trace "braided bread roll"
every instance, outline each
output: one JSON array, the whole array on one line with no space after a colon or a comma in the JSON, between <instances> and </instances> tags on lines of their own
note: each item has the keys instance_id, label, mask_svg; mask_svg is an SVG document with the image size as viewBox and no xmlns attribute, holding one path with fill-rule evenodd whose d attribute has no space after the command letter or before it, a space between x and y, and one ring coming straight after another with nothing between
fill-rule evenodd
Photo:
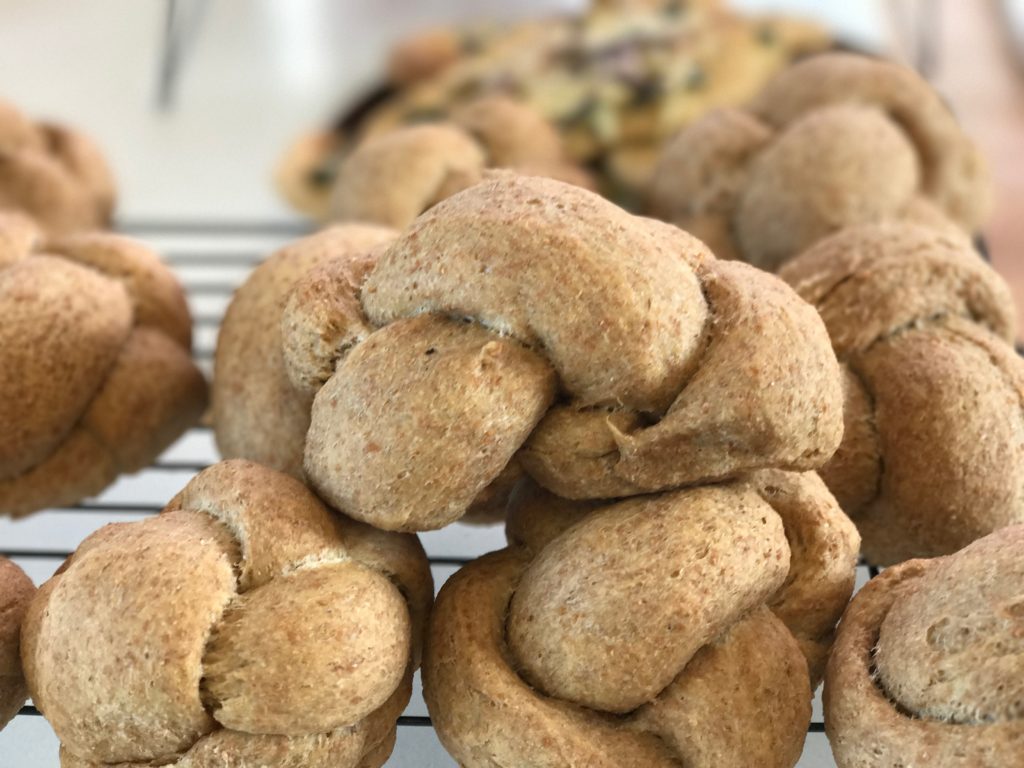
<instances>
[{"instance_id":1,"label":"braided bread roll","mask_svg":"<svg viewBox=\"0 0 1024 768\"><path fill-rule=\"evenodd\" d=\"M284 368L297 399L313 398L303 452L306 476L326 501L362 521L391 530L437 529L461 517L481 497L496 479L508 488L519 465L542 485L569 499L619 497L726 478L757 468L810 469L822 464L841 441L840 375L819 317L780 281L744 265L716 261L701 243L671 226L632 216L590 192L547 179L506 175L471 188L435 206L381 253L361 284L350 279L354 263L366 255L341 254L295 284L281 319ZM253 369L242 360L229 313L224 327L230 346L218 350L218 362ZM232 379L218 383L227 412L239 409Z\"/></svg>"},{"instance_id":2,"label":"braided bread roll","mask_svg":"<svg viewBox=\"0 0 1024 768\"><path fill-rule=\"evenodd\" d=\"M381 765L391 752L397 718L407 702L433 589L428 564L416 538L385 533L333 515L300 482L247 461L216 464L193 479L159 516L136 523L109 525L87 538L57 574L41 588L24 622L22 655L32 697L62 741L61 766L77 768L160 764L194 768L211 765L346 768Z\"/></svg>"},{"instance_id":3,"label":"braided bread roll","mask_svg":"<svg viewBox=\"0 0 1024 768\"><path fill-rule=\"evenodd\" d=\"M949 557L904 562L875 578L856 596L843 617L826 674L824 693L826 728L839 768L878 768L901 765L940 765L944 768L1002 768L1019 764L1024 753L1024 562L1024 526L1017 525L992 533Z\"/></svg>"},{"instance_id":4,"label":"braided bread roll","mask_svg":"<svg viewBox=\"0 0 1024 768\"><path fill-rule=\"evenodd\" d=\"M100 150L87 136L61 125L30 120L9 104L0 102L0 209L19 210L32 216L50 233L61 234L108 227L112 215L116 194L113 178Z\"/></svg>"},{"instance_id":5,"label":"braided bread roll","mask_svg":"<svg viewBox=\"0 0 1024 768\"><path fill-rule=\"evenodd\" d=\"M507 97L493 96L472 102L453 114L451 123L425 124L399 128L367 137L341 165L331 196L329 218L339 221L360 221L403 229L427 209L457 192L479 183L485 177L487 168L506 168L530 175L548 176L589 188L593 185L585 172L565 159L560 139L552 127L530 108Z\"/></svg>"},{"instance_id":6,"label":"braided bread roll","mask_svg":"<svg viewBox=\"0 0 1024 768\"><path fill-rule=\"evenodd\" d=\"M855 226L823 240L787 264L779 273L802 297L818 308L845 369L845 433L839 450L821 470L822 476L862 534L865 557L879 565L949 554L1000 527L1024 521L1024 364L1011 345L1017 322L1008 286L962 239L905 223Z\"/></svg>"},{"instance_id":7,"label":"braided bread roll","mask_svg":"<svg viewBox=\"0 0 1024 768\"><path fill-rule=\"evenodd\" d=\"M0 731L15 716L28 697L28 689L23 675L20 657L20 633L23 620L36 589L26 574L10 560L0 557Z\"/></svg>"},{"instance_id":8,"label":"braided bread roll","mask_svg":"<svg viewBox=\"0 0 1024 768\"><path fill-rule=\"evenodd\" d=\"M71 504L101 491L123 472L133 472L146 466L200 416L206 402L206 384L190 357L191 321L182 289L170 271L141 243L110 234L92 233L44 240L31 221L18 214L0 214L0 362L0 422L8 429L0 449L0 514L22 515L45 507Z\"/></svg>"},{"instance_id":9,"label":"braided bread roll","mask_svg":"<svg viewBox=\"0 0 1024 768\"><path fill-rule=\"evenodd\" d=\"M508 523L511 548L485 556L462 569L442 587L432 618L424 667L424 694L440 739L460 765L605 766L793 766L799 757L810 718L811 690L819 681L836 622L852 592L859 537L817 475L765 470L745 480L614 502L560 500L529 482L519 487L511 503Z\"/></svg>"},{"instance_id":10,"label":"braided bread roll","mask_svg":"<svg viewBox=\"0 0 1024 768\"><path fill-rule=\"evenodd\" d=\"M828 53L803 60L776 76L745 110L724 110L710 115L681 132L664 149L650 192L652 212L704 239L721 256L740 259L771 271L821 238L848 225L902 219L973 233L984 221L991 205L989 175L978 150L962 131L950 111L928 84L911 70L881 60L843 53Z\"/></svg>"}]
</instances>

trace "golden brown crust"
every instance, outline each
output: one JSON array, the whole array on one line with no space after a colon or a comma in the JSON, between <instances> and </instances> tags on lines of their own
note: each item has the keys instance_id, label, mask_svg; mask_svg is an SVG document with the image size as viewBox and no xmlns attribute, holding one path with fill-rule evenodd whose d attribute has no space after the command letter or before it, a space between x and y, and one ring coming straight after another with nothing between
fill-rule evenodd
<instances>
[{"instance_id":1,"label":"golden brown crust","mask_svg":"<svg viewBox=\"0 0 1024 768\"><path fill-rule=\"evenodd\" d=\"M417 216L448 197L501 171L555 178L587 188L595 186L588 173L567 159L558 134L536 111L508 97L495 95L473 101L453 113L450 122L435 122L398 128L366 138L341 162L333 182L329 218L338 221L361 221L401 228L408 226Z\"/></svg>"},{"instance_id":2,"label":"golden brown crust","mask_svg":"<svg viewBox=\"0 0 1024 768\"><path fill-rule=\"evenodd\" d=\"M217 350L213 420L222 453L259 460L298 476L304 471L324 498L358 519L394 530L424 530L449 523L472 508L500 513L519 471L565 497L611 498L727 478L758 468L813 469L840 444L840 374L819 317L776 278L712 259L701 243L669 225L631 216L590 192L548 179L500 174L433 207L392 243L389 231L346 224L298 243L273 256L239 289L224 321Z\"/></svg>"},{"instance_id":3,"label":"golden brown crust","mask_svg":"<svg viewBox=\"0 0 1024 768\"><path fill-rule=\"evenodd\" d=\"M831 52L801 61L778 75L746 109L708 115L670 141L660 159L651 190L651 210L685 228L713 234L715 252L724 257L737 257L773 271L816 241L846 226L906 219L947 233L956 229L971 233L983 222L990 205L989 178L977 151L935 92L912 71L878 59Z\"/></svg>"},{"instance_id":4,"label":"golden brown crust","mask_svg":"<svg viewBox=\"0 0 1024 768\"><path fill-rule=\"evenodd\" d=\"M983 261L967 240L913 224L892 222L883 224L849 227L813 245L778 272L806 300L816 307L824 320L837 353L842 357L867 349L873 342L913 323L948 314L969 318L1009 343L1013 341L1017 326L1016 313L1009 287L1002 278Z\"/></svg>"},{"instance_id":5,"label":"golden brown crust","mask_svg":"<svg viewBox=\"0 0 1024 768\"><path fill-rule=\"evenodd\" d=\"M343 225L329 228L278 251L257 268L236 292L223 320L218 340L212 389L212 410L215 435L221 454L227 458L244 457L295 476L301 476L304 438L308 428L312 394L304 395L296 391L286 370L282 342L282 317L289 293L304 276L316 267L334 259L353 260L369 255L376 246L393 238L395 233L385 228L366 225Z\"/></svg>"},{"instance_id":6,"label":"golden brown crust","mask_svg":"<svg viewBox=\"0 0 1024 768\"><path fill-rule=\"evenodd\" d=\"M390 530L416 531L439 528L462 516L479 493L495 479L546 411L554 397L555 377L546 361L515 342L497 337L480 327L431 315L423 315L391 323L351 351L314 400L306 443L305 473L323 498L356 519ZM410 424L409 404L429 403L429 409L414 415Z\"/></svg>"},{"instance_id":7,"label":"golden brown crust","mask_svg":"<svg viewBox=\"0 0 1024 768\"><path fill-rule=\"evenodd\" d=\"M784 584L766 604L796 639L807 662L812 688L816 688L822 679L836 624L853 592L860 538L854 525L844 513L821 479L814 472L796 473L762 469L749 478L754 488L781 518L790 550L790 566Z\"/></svg>"},{"instance_id":8,"label":"golden brown crust","mask_svg":"<svg viewBox=\"0 0 1024 768\"><path fill-rule=\"evenodd\" d=\"M7 215L0 219L0 240L9 245L12 258L0 262L0 308L5 319L0 334L3 364L0 368L0 419L9 429L0 452L0 513L23 514L51 505L72 503L103 490L119 473L143 468L199 417L206 402L206 383L190 358L191 322L180 285L152 252L134 241L107 234L78 235L43 243L23 218Z\"/></svg>"},{"instance_id":9,"label":"golden brown crust","mask_svg":"<svg viewBox=\"0 0 1024 768\"><path fill-rule=\"evenodd\" d=\"M451 125L420 125L405 128L369 139L358 147L341 165L331 197L331 218L336 221L353 221L399 228L405 228L418 216L441 200L480 181L486 162L481 146L467 133Z\"/></svg>"},{"instance_id":10,"label":"golden brown crust","mask_svg":"<svg viewBox=\"0 0 1024 768\"><path fill-rule=\"evenodd\" d=\"M991 206L991 191L988 170L976 147L963 132L948 107L930 85L913 70L879 58L843 53L831 53L808 58L783 71L766 86L751 104L751 111L775 127L787 125L810 111L836 103L847 102L875 105L900 125L914 144L920 159L923 193L966 231L973 232L984 222Z\"/></svg>"},{"instance_id":11,"label":"golden brown crust","mask_svg":"<svg viewBox=\"0 0 1024 768\"><path fill-rule=\"evenodd\" d=\"M840 447L821 473L862 533L865 557L881 565L951 553L997 528L1024 520L1024 364L1010 345L1017 323L1008 288L964 240L911 224L890 224L854 226L823 240L785 266L780 275L820 311L839 358L846 363L846 430Z\"/></svg>"},{"instance_id":12,"label":"golden brown crust","mask_svg":"<svg viewBox=\"0 0 1024 768\"><path fill-rule=\"evenodd\" d=\"M486 154L486 162L489 167L512 168L533 165L554 165L561 162L567 163L560 138L552 126L535 111L522 103L506 96L494 95L481 98L462 107L453 113L453 122L478 141Z\"/></svg>"},{"instance_id":13,"label":"golden brown crust","mask_svg":"<svg viewBox=\"0 0 1024 768\"><path fill-rule=\"evenodd\" d=\"M820 478L814 472L798 473L762 469L746 478L753 489L781 518L790 552L790 562L785 581L766 603L796 639L808 665L812 687L820 683L835 626L852 593L860 538L853 523L848 519ZM558 537L599 509L607 507L610 502L597 500L571 500L558 497L526 478L516 488L509 502L506 531L510 546L522 547L537 554Z\"/></svg>"},{"instance_id":14,"label":"golden brown crust","mask_svg":"<svg viewBox=\"0 0 1024 768\"><path fill-rule=\"evenodd\" d=\"M1020 591L1024 582L1020 554L1024 539L1024 525L996 531L948 558L908 561L881 573L858 594L843 617L826 674L824 697L827 730L839 768L875 768L928 763L956 768L1000 768L1017 763L1024 748L1024 727L1019 706L1024 671L1022 667Z\"/></svg>"},{"instance_id":15,"label":"golden brown crust","mask_svg":"<svg viewBox=\"0 0 1024 768\"><path fill-rule=\"evenodd\" d=\"M98 147L86 136L65 126L46 123L34 124L9 105L0 106L0 209L19 210L34 217L44 229L55 235L107 227L110 223L116 195L113 177Z\"/></svg>"},{"instance_id":16,"label":"golden brown crust","mask_svg":"<svg viewBox=\"0 0 1024 768\"><path fill-rule=\"evenodd\" d=\"M652 700L676 678L699 648L716 637L781 587L789 567L789 553L781 520L754 490L743 488L706 487L623 501L594 513L543 548L525 570L509 607L506 638L520 674L540 692L596 710L624 714ZM648 603L638 599L648 588L661 597Z\"/></svg>"},{"instance_id":17,"label":"golden brown crust","mask_svg":"<svg viewBox=\"0 0 1024 768\"><path fill-rule=\"evenodd\" d=\"M432 619L424 667L425 697L440 740L461 765L469 767L498 765L691 766L793 766L801 752L810 713L810 687L806 662L793 632L764 606L771 598L806 637L827 637L851 590L857 536L816 478L779 473L762 475L756 483L740 482L586 507L525 486L512 498L509 537L529 544L488 555L463 568L441 589ZM786 533L798 542L824 520L828 531L801 543L791 565ZM765 499L784 512L784 522ZM813 585L815 571L825 585Z\"/></svg>"},{"instance_id":18,"label":"golden brown crust","mask_svg":"<svg viewBox=\"0 0 1024 768\"><path fill-rule=\"evenodd\" d=\"M410 612L426 613L423 604L411 609L406 600L421 601L430 576L425 555L413 540L395 549L388 540L400 535L356 531L355 546L348 548L347 528L296 480L246 461L221 462L198 476L158 516L139 523L108 526L87 539L59 573L43 587L24 623L22 656L32 696L61 738L65 765L171 763L181 766L245 765L278 756L282 765L355 766L384 744L407 697L415 658ZM415 578L403 591L399 585L403 570ZM393 563L396 551L409 563Z\"/></svg>"},{"instance_id":19,"label":"golden brown crust","mask_svg":"<svg viewBox=\"0 0 1024 768\"><path fill-rule=\"evenodd\" d=\"M30 579L18 566L6 558L0 557L0 731L11 720L28 697L28 689L23 675L20 657L20 639L21 627L29 605L36 590Z\"/></svg>"}]
</instances>

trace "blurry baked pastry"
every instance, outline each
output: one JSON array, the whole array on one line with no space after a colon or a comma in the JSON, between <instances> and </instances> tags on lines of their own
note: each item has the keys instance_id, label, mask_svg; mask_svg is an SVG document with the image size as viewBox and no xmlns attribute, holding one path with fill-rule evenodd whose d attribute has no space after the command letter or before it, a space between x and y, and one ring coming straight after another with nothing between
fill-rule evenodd
<instances>
[{"instance_id":1,"label":"blurry baked pastry","mask_svg":"<svg viewBox=\"0 0 1024 768\"><path fill-rule=\"evenodd\" d=\"M1002 768L1019 765L1024 754L1024 592L1024 525L999 530L944 558L908 561L885 571L861 590L843 616L826 673L824 695L826 729L839 768L884 768L925 764L954 768Z\"/></svg>"},{"instance_id":2,"label":"blurry baked pastry","mask_svg":"<svg viewBox=\"0 0 1024 768\"><path fill-rule=\"evenodd\" d=\"M558 130L573 164L585 166L596 175L602 193L631 208L647 185L662 141L711 108L741 104L753 96L769 77L797 56L827 48L831 41L820 27L793 19L739 16L716 2L655 1L649 2L595 2L582 15L462 29L431 29L396 46L388 65L389 85L346 112L332 128L304 135L288 150L277 169L278 189L297 209L321 217L343 159L361 140L408 124L451 120L466 105L483 97L498 95L519 100Z\"/></svg>"},{"instance_id":3,"label":"blurry baked pastry","mask_svg":"<svg viewBox=\"0 0 1024 768\"><path fill-rule=\"evenodd\" d=\"M23 514L49 506L68 505L100 492L121 473L136 471L147 465L200 416L206 401L206 384L190 357L191 321L181 286L156 255L139 242L110 234L91 233L44 239L32 221L19 214L0 213L0 417L6 433L0 447L0 514Z\"/></svg>"},{"instance_id":4,"label":"blurry baked pastry","mask_svg":"<svg viewBox=\"0 0 1024 768\"><path fill-rule=\"evenodd\" d=\"M878 564L889 564L912 558L949 554L998 528L1024 521L1024 362L1011 347L1017 323L1009 289L963 238L904 223L853 226L819 242L783 267L779 275L820 311L838 357L845 365L845 433L838 452L819 472L862 533L865 557Z\"/></svg>"},{"instance_id":5,"label":"blurry baked pastry","mask_svg":"<svg viewBox=\"0 0 1024 768\"><path fill-rule=\"evenodd\" d=\"M116 195L113 178L100 150L87 136L68 127L54 123L31 121L11 105L0 102L0 210L17 210L29 214L48 232L56 234L107 227L110 222Z\"/></svg>"},{"instance_id":6,"label":"blurry baked pastry","mask_svg":"<svg viewBox=\"0 0 1024 768\"><path fill-rule=\"evenodd\" d=\"M23 675L20 654L20 637L21 625L30 602L36 590L28 576L16 565L8 559L0 557L0 730L4 727L17 713L28 697L28 689Z\"/></svg>"},{"instance_id":7,"label":"blurry baked pastry","mask_svg":"<svg viewBox=\"0 0 1024 768\"><path fill-rule=\"evenodd\" d=\"M930 224L945 215L966 233L975 233L990 209L990 184L987 170L979 153L942 100L917 73L893 63L852 54L828 53L802 60L774 78L745 109L725 110L709 115L678 134L663 150L650 191L652 213L705 239L717 255L744 260L770 271L823 237L846 226L901 218Z\"/></svg>"},{"instance_id":8,"label":"blurry baked pastry","mask_svg":"<svg viewBox=\"0 0 1024 768\"><path fill-rule=\"evenodd\" d=\"M228 311L218 350L214 403L218 441L232 455L275 454L276 465L296 470L301 455L306 477L324 499L351 516L385 529L426 531L459 519L473 504L495 480L507 487L512 459L537 482L564 497L600 498L627 496L724 478L764 467L811 470L831 456L841 437L841 377L819 317L778 279L743 265L715 260L699 241L668 225L632 216L591 192L549 179L506 174L462 192L436 205L382 249L326 247L348 229L340 227L298 244L257 271ZM319 266L300 278L291 270L310 254L334 252L336 259L311 257ZM252 434L231 425L262 421ZM253 323L266 329L256 349ZM285 425L278 416L287 410L295 415Z\"/></svg>"},{"instance_id":9,"label":"blurry baked pastry","mask_svg":"<svg viewBox=\"0 0 1024 768\"><path fill-rule=\"evenodd\" d=\"M506 168L528 175L548 176L589 188L592 184L588 175L565 159L559 138L550 126L529 109L507 98L491 97L471 104L456 114L454 122L402 127L362 142L343 162L331 194L328 216L331 220L363 222L403 228L431 206L455 193L474 185L487 176L486 168Z\"/></svg>"},{"instance_id":10,"label":"blurry baked pastry","mask_svg":"<svg viewBox=\"0 0 1024 768\"><path fill-rule=\"evenodd\" d=\"M852 591L859 537L815 474L797 474L768 470L746 479L616 502L574 502L558 499L528 482L510 502L510 548L484 557L464 567L442 587L432 616L424 666L424 695L440 740L460 764L469 768L496 765L679 766L733 768L750 765L789 768L799 759L809 722L811 689L818 683L835 624Z\"/></svg>"},{"instance_id":11,"label":"blurry baked pastry","mask_svg":"<svg viewBox=\"0 0 1024 768\"><path fill-rule=\"evenodd\" d=\"M109 525L88 537L54 577L41 588L24 622L22 655L32 697L61 739L61 763L66 768L141 765L343 768L383 765L393 746L397 718L407 702L432 593L428 562L416 538L382 532L333 515L300 482L247 461L216 464L193 479L160 515L136 523Z\"/></svg>"}]
</instances>

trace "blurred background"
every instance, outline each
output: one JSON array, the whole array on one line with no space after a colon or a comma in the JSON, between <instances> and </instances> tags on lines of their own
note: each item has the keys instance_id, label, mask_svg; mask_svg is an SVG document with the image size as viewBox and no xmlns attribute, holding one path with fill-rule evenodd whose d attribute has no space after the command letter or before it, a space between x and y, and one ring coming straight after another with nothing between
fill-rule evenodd
<instances>
[{"instance_id":1,"label":"blurred background","mask_svg":"<svg viewBox=\"0 0 1024 768\"><path fill-rule=\"evenodd\" d=\"M285 147L300 133L332 119L344 105L373 86L381 77L387 50L397 40L426 26L498 18L523 18L583 8L586 0L374 0L151 0L142 3L125 0L0 0L0 95L38 117L67 120L92 133L108 153L121 185L121 220L161 218L266 220L295 217L269 184L272 167ZM998 207L987 233L998 268L1013 282L1018 302L1024 301L1024 268L1015 256L1024 246L1024 171L1024 2L1014 0L859 0L853 3L769 0L733 0L732 7L751 12L779 11L820 20L843 42L878 51L918 66L935 83L988 154L998 186Z\"/></svg>"}]
</instances>

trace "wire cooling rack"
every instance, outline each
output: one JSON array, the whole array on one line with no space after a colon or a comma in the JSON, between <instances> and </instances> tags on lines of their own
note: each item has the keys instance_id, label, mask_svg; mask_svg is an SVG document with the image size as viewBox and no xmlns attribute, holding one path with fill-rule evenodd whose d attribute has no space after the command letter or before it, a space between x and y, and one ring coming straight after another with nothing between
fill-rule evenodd
<instances>
[{"instance_id":1,"label":"wire cooling rack","mask_svg":"<svg viewBox=\"0 0 1024 768\"><path fill-rule=\"evenodd\" d=\"M201 426L191 429L151 467L135 475L123 477L100 496L69 507L52 509L15 521L0 518L0 553L18 563L38 585L45 581L85 537L106 523L134 521L155 513L198 472L219 459L210 429ZM185 285L195 324L194 355L201 368L210 377L218 327L233 292L257 264L273 251L309 231L307 224L296 221L138 221L121 222L120 232L142 239L160 252ZM421 536L437 588L465 562L505 544L501 526L480 527L457 524ZM36 709L29 704L0 735L0 768L57 768L58 741ZM387 765L393 768L449 768L455 764L436 739L422 697L417 674L412 700L399 722L397 746ZM834 764L823 730L820 701L816 696L806 747L798 768L831 768ZM875 574L862 565L858 569L858 587Z\"/></svg>"}]
</instances>

